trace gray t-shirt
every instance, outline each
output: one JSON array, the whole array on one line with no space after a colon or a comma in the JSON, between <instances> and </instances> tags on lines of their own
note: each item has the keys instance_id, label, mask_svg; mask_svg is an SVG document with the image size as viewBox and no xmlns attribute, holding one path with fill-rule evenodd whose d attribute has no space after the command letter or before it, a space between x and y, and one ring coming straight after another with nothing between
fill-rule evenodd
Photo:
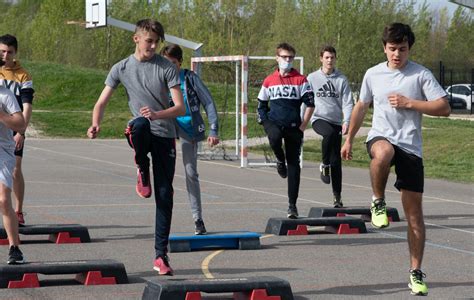
<instances>
[{"instance_id":1,"label":"gray t-shirt","mask_svg":"<svg viewBox=\"0 0 474 300\"><path fill-rule=\"evenodd\" d=\"M6 186L11 189L13 184L13 170L15 166L15 161L16 161L14 153L15 149L15 143L13 137L13 131L1 122L0 123L0 182ZM13 114L21 111L20 107L16 99L14 94L8 89L0 86L0 110L8 114Z\"/></svg>"},{"instance_id":2,"label":"gray t-shirt","mask_svg":"<svg viewBox=\"0 0 474 300\"><path fill-rule=\"evenodd\" d=\"M0 85L0 99L1 111L2 111L8 114L13 114L17 112L22 112L17 101L14 94L8 89ZM0 121L0 147L5 150L9 151L13 154L15 147L15 143L13 139L13 131Z\"/></svg>"},{"instance_id":3,"label":"gray t-shirt","mask_svg":"<svg viewBox=\"0 0 474 300\"><path fill-rule=\"evenodd\" d=\"M320 69L308 75L307 78L313 90L315 97L315 109L311 119L311 123L315 122L318 119L322 119L333 124L340 125L345 122L348 125L353 106L353 102L351 90L347 78L342 73L335 69L331 74L327 75Z\"/></svg>"},{"instance_id":4,"label":"gray t-shirt","mask_svg":"<svg viewBox=\"0 0 474 300\"><path fill-rule=\"evenodd\" d=\"M409 98L424 101L432 101L447 96L446 93L436 80L432 73L424 67L409 60L407 64L403 69L397 69L393 70L388 67L387 62L383 62L369 69L366 73L363 80L360 93L360 101L367 103L373 102L374 112L373 110L372 127L368 134L367 142L377 136L384 137L393 144L421 158L422 156L422 138L421 127L422 113L411 109L395 108L391 106L388 99L388 95L395 93L400 94Z\"/></svg>"},{"instance_id":5,"label":"gray t-shirt","mask_svg":"<svg viewBox=\"0 0 474 300\"><path fill-rule=\"evenodd\" d=\"M122 82L127 92L129 108L135 118L142 116L139 111L142 106L147 106L154 111L161 111L170 107L169 88L180 85L179 75L175 65L165 58L156 54L153 58L147 61L139 61L132 55L115 64L110 71L106 79L105 84L114 89ZM177 137L174 118L168 119L158 119L150 122L152 134L162 137L173 138Z\"/></svg>"}]
</instances>

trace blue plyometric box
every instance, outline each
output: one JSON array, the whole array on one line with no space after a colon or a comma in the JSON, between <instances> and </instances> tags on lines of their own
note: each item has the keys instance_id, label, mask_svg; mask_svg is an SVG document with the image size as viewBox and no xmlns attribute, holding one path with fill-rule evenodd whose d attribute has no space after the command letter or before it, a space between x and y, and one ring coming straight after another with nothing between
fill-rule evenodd
<instances>
[{"instance_id":1,"label":"blue plyometric box","mask_svg":"<svg viewBox=\"0 0 474 300\"><path fill-rule=\"evenodd\" d=\"M177 233L170 235L169 242L170 252L187 252L196 250L213 249L239 249L241 250L260 249L260 234L253 232L217 232L215 233L209 233L205 235L189 235L189 233Z\"/></svg>"}]
</instances>

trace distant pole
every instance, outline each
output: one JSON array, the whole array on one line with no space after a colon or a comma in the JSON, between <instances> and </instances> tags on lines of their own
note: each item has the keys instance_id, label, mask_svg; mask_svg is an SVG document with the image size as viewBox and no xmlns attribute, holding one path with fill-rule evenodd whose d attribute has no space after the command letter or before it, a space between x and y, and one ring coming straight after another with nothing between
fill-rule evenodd
<instances>
[{"instance_id":1,"label":"distant pole","mask_svg":"<svg viewBox=\"0 0 474 300\"><path fill-rule=\"evenodd\" d=\"M472 68L471 71L471 105L470 114L474 113L473 112L473 97L474 81L474 68Z\"/></svg>"},{"instance_id":2,"label":"distant pole","mask_svg":"<svg viewBox=\"0 0 474 300\"><path fill-rule=\"evenodd\" d=\"M440 85L443 87L445 87L444 76L443 64L442 61L439 61L439 77Z\"/></svg>"}]
</instances>

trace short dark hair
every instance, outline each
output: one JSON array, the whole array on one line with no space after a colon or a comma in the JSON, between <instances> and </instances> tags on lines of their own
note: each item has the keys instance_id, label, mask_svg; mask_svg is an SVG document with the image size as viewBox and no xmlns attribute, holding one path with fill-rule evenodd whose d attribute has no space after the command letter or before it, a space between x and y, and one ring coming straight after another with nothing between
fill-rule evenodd
<instances>
[{"instance_id":1,"label":"short dark hair","mask_svg":"<svg viewBox=\"0 0 474 300\"><path fill-rule=\"evenodd\" d=\"M326 52L333 53L335 57L337 56L336 49L332 46L330 45L326 45L322 47L320 51L320 57L323 57L325 51Z\"/></svg>"},{"instance_id":2,"label":"short dark hair","mask_svg":"<svg viewBox=\"0 0 474 300\"><path fill-rule=\"evenodd\" d=\"M415 36L410 26L405 24L399 23L392 23L385 27L383 34L382 39L384 46L388 43L392 43L399 44L407 41L410 49L415 42Z\"/></svg>"},{"instance_id":3,"label":"short dark hair","mask_svg":"<svg viewBox=\"0 0 474 300\"><path fill-rule=\"evenodd\" d=\"M278 44L276 48L276 55L278 55L280 50L285 50L289 52L291 52L295 55L296 55L296 51L294 47L289 44L285 42Z\"/></svg>"},{"instance_id":4,"label":"short dark hair","mask_svg":"<svg viewBox=\"0 0 474 300\"><path fill-rule=\"evenodd\" d=\"M13 46L16 52L18 49L18 42L15 36L9 34L5 34L5 35L0 36L0 44L3 44L9 46L7 47Z\"/></svg>"},{"instance_id":5,"label":"short dark hair","mask_svg":"<svg viewBox=\"0 0 474 300\"><path fill-rule=\"evenodd\" d=\"M164 33L164 29L162 25L162 24L155 20L149 19L144 19L139 21L136 23L135 34L139 31L152 32L156 33L161 41L165 41Z\"/></svg>"},{"instance_id":6,"label":"short dark hair","mask_svg":"<svg viewBox=\"0 0 474 300\"><path fill-rule=\"evenodd\" d=\"M183 61L183 52L180 46L179 46L175 44L169 44L161 49L160 54L166 56L174 58L181 62Z\"/></svg>"}]
</instances>

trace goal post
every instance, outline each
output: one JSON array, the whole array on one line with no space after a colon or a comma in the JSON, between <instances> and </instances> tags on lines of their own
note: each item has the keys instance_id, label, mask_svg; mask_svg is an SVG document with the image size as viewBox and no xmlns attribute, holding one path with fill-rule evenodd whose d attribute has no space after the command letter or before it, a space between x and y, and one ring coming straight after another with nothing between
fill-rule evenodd
<instances>
[{"instance_id":1,"label":"goal post","mask_svg":"<svg viewBox=\"0 0 474 300\"><path fill-rule=\"evenodd\" d=\"M204 57L195 57L191 58L191 70L197 70L197 63L214 62L235 62L235 95L236 99L235 106L236 119L235 126L235 153L238 158L240 153L241 167L248 167L247 134L247 114L248 110L247 106L248 102L247 88L248 74L248 56L238 55L235 56L226 56ZM239 109L240 111L240 130L239 127ZM239 93L240 95L240 102L239 99ZM240 139L240 146L239 143L239 137ZM239 76L240 78L240 84L239 81ZM240 88L240 94L239 91L239 86Z\"/></svg>"},{"instance_id":2,"label":"goal post","mask_svg":"<svg viewBox=\"0 0 474 300\"><path fill-rule=\"evenodd\" d=\"M255 166L274 166L275 162L250 162L248 156L248 100L249 60L275 60L275 56L254 56L236 55L234 56L191 57L191 70L196 71L199 63L222 62L229 62L235 64L235 137L234 146L235 144L235 157L240 159L240 167L245 168ZM300 73L303 74L304 66L304 57L295 57L295 60L299 62ZM302 167L302 152L301 150L300 163ZM304 111L304 107L302 107L302 115Z\"/></svg>"}]
</instances>

